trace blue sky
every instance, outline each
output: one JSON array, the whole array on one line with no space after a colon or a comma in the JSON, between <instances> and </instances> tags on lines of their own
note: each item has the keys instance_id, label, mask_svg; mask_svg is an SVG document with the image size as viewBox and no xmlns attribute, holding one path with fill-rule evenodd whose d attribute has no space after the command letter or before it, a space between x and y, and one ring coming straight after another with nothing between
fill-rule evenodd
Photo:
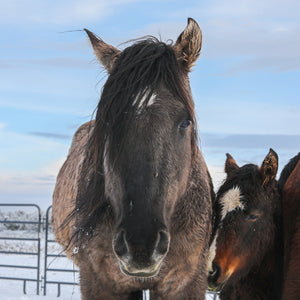
<instances>
[{"instance_id":1,"label":"blue sky","mask_svg":"<svg viewBox=\"0 0 300 300\"><path fill-rule=\"evenodd\" d=\"M1 48L0 67L0 202L37 202L44 208L50 203L56 175L67 154L73 133L80 124L91 119L107 75L95 59L85 33L81 29L88 28L109 43L117 46L128 40L149 34L174 41L184 28L188 17L194 18L203 30L203 46L201 55L191 75L191 85L196 106L201 141L200 145L215 181L217 185L223 177L223 168L226 152L230 152L240 164L251 162L260 164L271 146L280 156L280 170L288 160L300 151L300 38L300 4L299 0L273 1L246 0L242 1L229 0L225 1L162 1L112 0L108 1L90 0L85 1L15 0L6 1L0 0L1 6L0 16Z\"/></svg>"}]
</instances>

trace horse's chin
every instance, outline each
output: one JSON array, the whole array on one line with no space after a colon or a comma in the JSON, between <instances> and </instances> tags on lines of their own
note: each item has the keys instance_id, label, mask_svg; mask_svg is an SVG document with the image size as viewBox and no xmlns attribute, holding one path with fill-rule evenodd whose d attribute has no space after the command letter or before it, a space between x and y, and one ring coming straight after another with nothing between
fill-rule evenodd
<instances>
[{"instance_id":1,"label":"horse's chin","mask_svg":"<svg viewBox=\"0 0 300 300\"><path fill-rule=\"evenodd\" d=\"M209 277L208 280L208 290L214 292L218 292L222 290L225 285L226 285L229 278L230 277L226 277L224 280L220 281L211 281Z\"/></svg>"},{"instance_id":2,"label":"horse's chin","mask_svg":"<svg viewBox=\"0 0 300 300\"><path fill-rule=\"evenodd\" d=\"M213 285L215 284L209 284L207 289L212 292L218 292L222 289L223 285L221 284Z\"/></svg>"},{"instance_id":3,"label":"horse's chin","mask_svg":"<svg viewBox=\"0 0 300 300\"><path fill-rule=\"evenodd\" d=\"M141 269L129 267L124 262L120 261L119 260L119 265L121 270L125 275L137 278L143 279L152 278L158 275L161 267L161 263L159 263L150 267Z\"/></svg>"}]
</instances>

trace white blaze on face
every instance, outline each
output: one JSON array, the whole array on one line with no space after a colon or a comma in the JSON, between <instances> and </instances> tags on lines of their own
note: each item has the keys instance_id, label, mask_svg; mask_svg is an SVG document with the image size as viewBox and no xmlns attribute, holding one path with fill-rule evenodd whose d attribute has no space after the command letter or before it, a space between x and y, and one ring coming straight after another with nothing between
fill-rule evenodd
<instances>
[{"instance_id":1,"label":"white blaze on face","mask_svg":"<svg viewBox=\"0 0 300 300\"><path fill-rule=\"evenodd\" d=\"M211 272L213 270L212 265L212 263L216 255L216 244L218 236L218 231L217 231L214 239L210 247L208 255L207 264L207 273Z\"/></svg>"},{"instance_id":2,"label":"white blaze on face","mask_svg":"<svg viewBox=\"0 0 300 300\"><path fill-rule=\"evenodd\" d=\"M238 208L242 210L244 209L244 205L241 201L242 197L240 188L237 186L236 186L226 192L220 199L220 203L222 207L221 214L221 221L225 218L228 213Z\"/></svg>"}]
</instances>

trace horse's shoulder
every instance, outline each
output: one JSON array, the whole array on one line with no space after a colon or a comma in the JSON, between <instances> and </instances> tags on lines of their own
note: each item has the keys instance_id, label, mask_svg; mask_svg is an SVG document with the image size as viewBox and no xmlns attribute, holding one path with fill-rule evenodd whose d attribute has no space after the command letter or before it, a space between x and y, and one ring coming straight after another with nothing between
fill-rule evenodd
<instances>
[{"instance_id":1,"label":"horse's shoulder","mask_svg":"<svg viewBox=\"0 0 300 300\"><path fill-rule=\"evenodd\" d=\"M74 151L75 151L83 147L84 147L87 142L88 138L90 135L90 134L94 128L94 120L92 120L83 124L78 128L73 136L72 143L69 151L69 155Z\"/></svg>"}]
</instances>

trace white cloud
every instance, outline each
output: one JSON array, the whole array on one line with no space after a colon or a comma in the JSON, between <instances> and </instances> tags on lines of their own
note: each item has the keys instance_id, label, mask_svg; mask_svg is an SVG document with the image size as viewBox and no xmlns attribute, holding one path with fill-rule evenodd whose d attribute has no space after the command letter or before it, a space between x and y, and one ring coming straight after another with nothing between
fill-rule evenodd
<instances>
[{"instance_id":1,"label":"white cloud","mask_svg":"<svg viewBox=\"0 0 300 300\"><path fill-rule=\"evenodd\" d=\"M51 203L52 195L55 183L55 177L39 177L36 175L28 174L9 176L4 174L0 174L0 191L1 189L0 202L3 203L34 203L40 205L42 209L46 209Z\"/></svg>"},{"instance_id":2,"label":"white cloud","mask_svg":"<svg viewBox=\"0 0 300 300\"><path fill-rule=\"evenodd\" d=\"M212 98L206 97L205 101L197 103L197 116L199 129L203 132L219 132L230 134L268 134L291 135L299 135L299 123L300 109L298 104L287 103L282 105L283 102L270 104L271 99L262 99L240 100L244 97L234 99L218 98ZM199 97L194 97L201 99L201 94Z\"/></svg>"},{"instance_id":3,"label":"white cloud","mask_svg":"<svg viewBox=\"0 0 300 300\"><path fill-rule=\"evenodd\" d=\"M268 0L264 1L256 0L247 0L243 1L231 0L226 1L214 0L187 7L184 13L188 16L192 16L198 21L203 33L203 42L202 57L209 59L236 59L236 62L231 62L225 75L233 75L241 71L256 70L263 70L279 72L283 71L300 70L300 24L300 2L297 0L289 0L285 1L275 0ZM182 11L177 11L177 14L172 14L178 19L183 15Z\"/></svg>"},{"instance_id":4,"label":"white cloud","mask_svg":"<svg viewBox=\"0 0 300 300\"><path fill-rule=\"evenodd\" d=\"M0 144L2 145L0 149L0 158L1 172L8 174L17 174L21 172L30 172L39 170L46 165L48 165L63 155L67 155L68 147L65 143L58 140L47 139L40 137L31 135L21 134L4 129L0 131Z\"/></svg>"},{"instance_id":5,"label":"white cloud","mask_svg":"<svg viewBox=\"0 0 300 300\"><path fill-rule=\"evenodd\" d=\"M2 146L0 149L0 188L1 192L0 197L0 202L20 202L24 203L32 202L40 204L44 208L50 205L57 174L65 159L67 157L69 145L59 141L30 135L22 134L11 131L2 123L0 123L0 143Z\"/></svg>"},{"instance_id":6,"label":"white cloud","mask_svg":"<svg viewBox=\"0 0 300 300\"><path fill-rule=\"evenodd\" d=\"M0 188L1 192L0 197L0 202L5 203L34 203L39 205L42 209L46 209L52 203L52 196L55 185L57 175L65 159L64 157L62 158L51 162L47 165L37 170L31 171L27 171L21 170L13 172L5 172L1 169L0 176Z\"/></svg>"},{"instance_id":7,"label":"white cloud","mask_svg":"<svg viewBox=\"0 0 300 300\"><path fill-rule=\"evenodd\" d=\"M79 22L86 22L88 21L99 20L112 14L121 5L138 1L136 0L112 0L108 1L90 0L83 1L77 0L53 1L25 0L21 1L15 0L1 2L0 23L21 23L50 24L75 24Z\"/></svg>"}]
</instances>

